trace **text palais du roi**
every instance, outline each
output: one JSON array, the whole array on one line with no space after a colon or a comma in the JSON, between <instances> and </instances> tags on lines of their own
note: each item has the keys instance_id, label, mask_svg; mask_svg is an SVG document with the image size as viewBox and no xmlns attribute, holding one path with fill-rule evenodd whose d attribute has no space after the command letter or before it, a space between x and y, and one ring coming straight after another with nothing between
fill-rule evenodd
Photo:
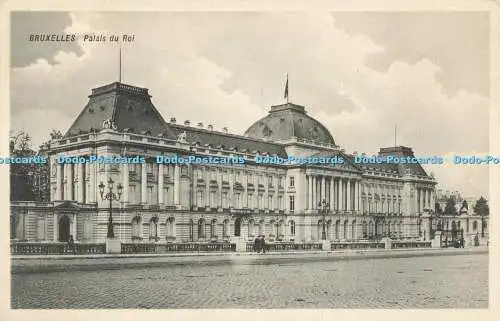
<instances>
[{"instance_id":1,"label":"text palais du roi","mask_svg":"<svg viewBox=\"0 0 500 321\"><path fill-rule=\"evenodd\" d=\"M89 33L87 34L30 34L29 39L30 42L73 42L79 40L86 42L135 42L135 34L97 34Z\"/></svg>"}]
</instances>

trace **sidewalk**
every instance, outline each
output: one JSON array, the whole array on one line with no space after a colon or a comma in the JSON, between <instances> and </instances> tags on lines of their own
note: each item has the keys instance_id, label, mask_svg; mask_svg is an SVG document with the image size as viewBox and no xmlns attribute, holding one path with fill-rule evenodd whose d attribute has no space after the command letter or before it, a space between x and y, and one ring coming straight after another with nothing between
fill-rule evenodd
<instances>
[{"instance_id":1,"label":"sidewalk","mask_svg":"<svg viewBox=\"0 0 500 321\"><path fill-rule=\"evenodd\" d=\"M275 252L261 254L250 252L182 253L122 255L100 255L84 256L80 255L48 256L16 256L11 258L11 272L15 274L59 272L66 271L83 271L120 269L131 268L160 267L180 265L201 264L209 265L222 264L267 264L294 260L303 262L325 260L402 258L424 256L447 255L460 255L488 253L488 247L477 247L460 249L452 248L420 249L368 250L343 250L327 252L323 251Z\"/></svg>"}]
</instances>

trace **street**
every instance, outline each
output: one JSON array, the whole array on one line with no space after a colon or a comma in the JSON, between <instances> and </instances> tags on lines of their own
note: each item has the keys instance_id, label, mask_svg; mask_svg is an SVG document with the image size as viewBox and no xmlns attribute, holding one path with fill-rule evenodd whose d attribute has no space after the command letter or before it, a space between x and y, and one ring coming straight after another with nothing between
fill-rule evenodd
<instances>
[{"instance_id":1,"label":"street","mask_svg":"<svg viewBox=\"0 0 500 321\"><path fill-rule=\"evenodd\" d=\"M464 255L329 261L304 261L299 257L292 261L267 260L258 262L235 262L217 265L189 262L185 264L165 267L139 268L118 270L78 271L12 275L12 308L40 309L159 308L403 308L488 308L488 254Z\"/></svg>"}]
</instances>

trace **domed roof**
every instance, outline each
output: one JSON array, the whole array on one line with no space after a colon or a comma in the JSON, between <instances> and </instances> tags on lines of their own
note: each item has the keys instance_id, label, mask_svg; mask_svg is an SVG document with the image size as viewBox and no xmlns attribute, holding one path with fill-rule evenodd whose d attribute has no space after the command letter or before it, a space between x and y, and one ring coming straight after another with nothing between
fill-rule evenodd
<instances>
[{"instance_id":1,"label":"domed roof","mask_svg":"<svg viewBox=\"0 0 500 321\"><path fill-rule=\"evenodd\" d=\"M245 133L247 137L258 138L273 141L285 140L292 138L297 138L316 142L317 143L336 145L332 136L326 127L316 120L306 114L304 106L296 105L291 103L287 103L282 105L272 106L267 116L259 120L249 127Z\"/></svg>"}]
</instances>

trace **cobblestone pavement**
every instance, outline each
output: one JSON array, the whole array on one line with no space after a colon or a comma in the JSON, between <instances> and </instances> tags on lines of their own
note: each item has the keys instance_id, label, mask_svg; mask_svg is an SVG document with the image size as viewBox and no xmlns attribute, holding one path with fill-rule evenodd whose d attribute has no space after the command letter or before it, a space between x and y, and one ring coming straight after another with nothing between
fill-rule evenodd
<instances>
[{"instance_id":1,"label":"cobblestone pavement","mask_svg":"<svg viewBox=\"0 0 500 321\"><path fill-rule=\"evenodd\" d=\"M253 263L248 261L214 265L193 262L175 266L117 270L79 271L12 275L12 308L47 309L146 308L400 308L488 308L488 254L466 255L333 261L302 261L299 256L295 261L282 262L270 260Z\"/></svg>"}]
</instances>

